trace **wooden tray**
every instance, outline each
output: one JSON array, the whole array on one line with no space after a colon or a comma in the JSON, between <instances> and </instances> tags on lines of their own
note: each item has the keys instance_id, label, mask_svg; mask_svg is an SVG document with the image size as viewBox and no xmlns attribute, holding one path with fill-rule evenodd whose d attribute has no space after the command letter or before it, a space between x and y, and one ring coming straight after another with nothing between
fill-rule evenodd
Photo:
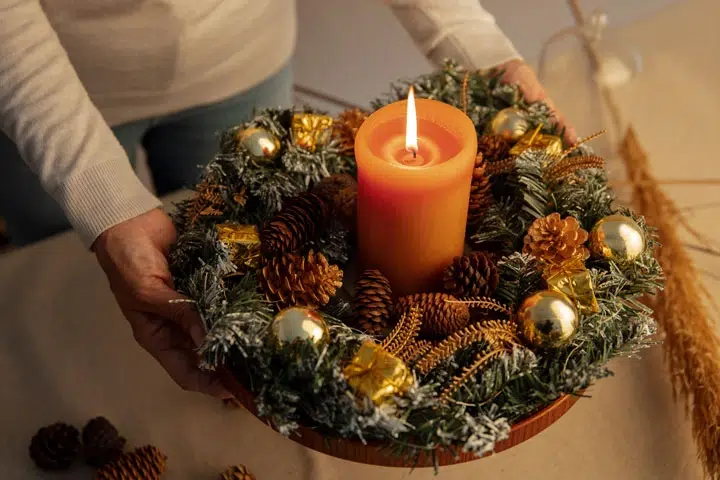
<instances>
[{"instance_id":1,"label":"wooden tray","mask_svg":"<svg viewBox=\"0 0 720 480\"><path fill-rule=\"evenodd\" d=\"M355 462L389 467L420 468L434 466L432 455L423 453L417 463L409 463L405 458L393 456L386 451L381 444L369 442L365 445L359 441L325 436L309 428L300 426L297 433L288 438L294 441L316 451L335 457ZM576 396L564 395L550 405L531 416L513 425L507 439L496 443L494 453L501 452L526 441L546 429L566 413L580 397ZM254 415L259 418L252 394L239 383L229 371L222 372L223 382L240 403ZM438 466L444 466L468 462L479 459L476 455L458 450L455 455L446 449L438 449L436 453Z\"/></svg>"}]
</instances>

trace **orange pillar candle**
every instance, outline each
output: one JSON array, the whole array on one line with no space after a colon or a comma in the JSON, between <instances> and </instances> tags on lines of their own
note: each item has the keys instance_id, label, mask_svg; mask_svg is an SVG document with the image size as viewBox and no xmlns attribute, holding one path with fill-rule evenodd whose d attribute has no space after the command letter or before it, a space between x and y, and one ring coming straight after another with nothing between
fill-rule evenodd
<instances>
[{"instance_id":1,"label":"orange pillar candle","mask_svg":"<svg viewBox=\"0 0 720 480\"><path fill-rule=\"evenodd\" d=\"M359 262L363 269L377 268L389 279L394 293L399 296L415 293L439 291L443 271L455 257L463 254L471 182L477 148L476 132L472 121L461 111L445 103L426 99L415 100L411 90L408 100L393 103L376 111L363 122L355 137L355 150L358 172L357 218Z\"/></svg>"}]
</instances>

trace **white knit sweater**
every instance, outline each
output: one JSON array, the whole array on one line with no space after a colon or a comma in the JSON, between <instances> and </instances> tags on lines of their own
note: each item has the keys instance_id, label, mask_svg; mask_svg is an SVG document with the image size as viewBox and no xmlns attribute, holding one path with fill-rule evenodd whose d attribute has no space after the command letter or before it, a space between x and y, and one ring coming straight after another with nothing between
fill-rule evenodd
<instances>
[{"instance_id":1,"label":"white knit sweater","mask_svg":"<svg viewBox=\"0 0 720 480\"><path fill-rule=\"evenodd\" d=\"M278 71L291 57L296 41L295 1L285 0L0 0L0 127L16 143L25 161L39 177L46 190L59 202L74 227L88 247L107 228L161 205L158 200L139 182L109 126L218 101L248 89ZM385 0L389 7L425 54L438 65L444 58L453 58L469 68L487 68L520 56L477 0Z\"/></svg>"}]
</instances>

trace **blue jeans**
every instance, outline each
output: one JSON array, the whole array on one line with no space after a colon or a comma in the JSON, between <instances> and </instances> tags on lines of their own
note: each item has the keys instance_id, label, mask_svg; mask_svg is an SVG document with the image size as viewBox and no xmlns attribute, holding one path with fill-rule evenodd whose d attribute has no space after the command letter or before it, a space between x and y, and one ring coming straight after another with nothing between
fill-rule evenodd
<instances>
[{"instance_id":1,"label":"blue jeans","mask_svg":"<svg viewBox=\"0 0 720 480\"><path fill-rule=\"evenodd\" d=\"M161 196L194 185L197 181L203 167L218 151L218 133L252 118L255 109L278 107L289 108L292 104L292 69L289 65L262 83L243 93L215 104L196 107L161 117L145 119L116 126L112 130L127 153L130 163L135 167L138 147L143 146L157 194ZM0 217L5 220L10 243L17 246L27 245L70 229L70 224L59 206L43 189L38 179L25 164L13 142L0 132Z\"/></svg>"}]
</instances>

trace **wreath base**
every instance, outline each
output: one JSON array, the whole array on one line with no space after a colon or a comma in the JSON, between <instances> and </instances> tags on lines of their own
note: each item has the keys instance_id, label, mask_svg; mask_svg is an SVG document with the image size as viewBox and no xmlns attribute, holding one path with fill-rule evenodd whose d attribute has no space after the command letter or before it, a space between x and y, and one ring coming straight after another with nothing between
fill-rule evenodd
<instances>
[{"instance_id":1,"label":"wreath base","mask_svg":"<svg viewBox=\"0 0 720 480\"><path fill-rule=\"evenodd\" d=\"M385 467L416 468L428 468L458 464L477 460L481 457L469 452L452 452L444 448L437 448L434 455L423 452L416 461L411 461L407 458L393 455L379 442L368 442L364 445L361 441L325 436L308 427L300 426L296 434L292 435L289 439L310 449L338 458L354 462ZM496 443L492 454L507 450L532 438L550 426L566 414L581 397L577 395L563 395L551 404L532 415L512 425L508 438ZM257 411L253 395L226 369L220 372L224 384L241 404L256 417L262 420Z\"/></svg>"}]
</instances>

